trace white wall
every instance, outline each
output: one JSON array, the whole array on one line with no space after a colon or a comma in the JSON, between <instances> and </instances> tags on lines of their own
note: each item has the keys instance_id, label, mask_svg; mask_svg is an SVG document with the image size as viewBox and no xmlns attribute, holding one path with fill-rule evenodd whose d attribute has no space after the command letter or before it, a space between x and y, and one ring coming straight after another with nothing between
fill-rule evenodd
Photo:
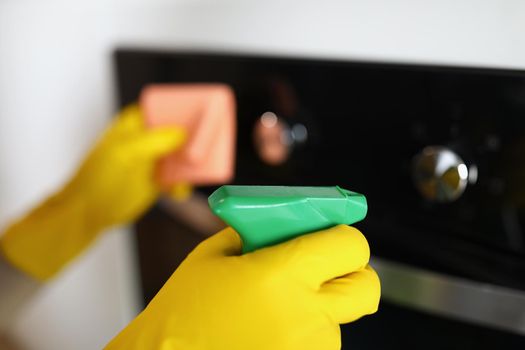
<instances>
[{"instance_id":1,"label":"white wall","mask_svg":"<svg viewBox=\"0 0 525 350\"><path fill-rule=\"evenodd\" d=\"M465 65L525 68L525 2L521 0L426 0L335 1L229 0L150 0L138 1L94 0L88 1L0 0L0 226L24 211L64 181L115 110L110 53L119 44L160 47L193 47L304 56L443 63ZM132 258L126 229L108 235L61 277L48 286L16 322L17 332L30 349L92 349L101 347L136 311Z\"/></svg>"}]
</instances>

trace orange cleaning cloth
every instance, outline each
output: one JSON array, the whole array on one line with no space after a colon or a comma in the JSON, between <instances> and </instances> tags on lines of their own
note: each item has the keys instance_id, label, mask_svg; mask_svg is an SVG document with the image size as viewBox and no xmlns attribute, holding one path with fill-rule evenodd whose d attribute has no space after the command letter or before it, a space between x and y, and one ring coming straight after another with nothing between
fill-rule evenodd
<instances>
[{"instance_id":1,"label":"orange cleaning cloth","mask_svg":"<svg viewBox=\"0 0 525 350\"><path fill-rule=\"evenodd\" d=\"M169 188L177 183L187 183L195 185L208 185L229 183L233 178L234 174L235 142L236 134L236 114L235 97L233 91L229 86L222 84L160 84L146 86L141 93L139 103L148 127L173 126L180 126L186 130L188 139L182 148L160 160L156 172L156 180L165 188Z\"/></svg>"}]
</instances>

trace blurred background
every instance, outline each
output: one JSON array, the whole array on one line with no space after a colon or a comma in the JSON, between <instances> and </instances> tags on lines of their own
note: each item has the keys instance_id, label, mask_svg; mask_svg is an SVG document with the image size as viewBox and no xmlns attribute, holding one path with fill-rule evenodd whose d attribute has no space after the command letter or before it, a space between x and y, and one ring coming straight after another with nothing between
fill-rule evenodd
<instances>
[{"instance_id":1,"label":"blurred background","mask_svg":"<svg viewBox=\"0 0 525 350\"><path fill-rule=\"evenodd\" d=\"M499 1L495 0L362 1L354 0L328 1L166 0L110 0L72 1L0 0L0 223L2 227L60 186L71 174L82 157L119 107L117 79L113 57L115 50L123 47L175 51L191 50L350 61L391 62L476 67L525 69L525 2L518 0ZM101 347L142 308L143 302L136 251L136 243L128 228L120 228L103 237L69 269L45 288L13 323L27 349L92 349Z\"/></svg>"}]
</instances>

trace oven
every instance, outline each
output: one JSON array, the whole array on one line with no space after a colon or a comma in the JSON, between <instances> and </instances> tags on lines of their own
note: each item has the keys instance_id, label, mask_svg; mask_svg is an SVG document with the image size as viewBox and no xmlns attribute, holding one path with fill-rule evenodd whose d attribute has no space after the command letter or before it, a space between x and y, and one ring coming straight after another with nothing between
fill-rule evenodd
<instances>
[{"instance_id":1,"label":"oven","mask_svg":"<svg viewBox=\"0 0 525 350\"><path fill-rule=\"evenodd\" d=\"M525 71L288 58L236 54L119 49L115 54L119 102L123 106L136 100L143 86L150 83L217 82L231 85L236 95L238 124L235 184L280 185L337 185L365 194L369 204L368 218L356 225L368 238L373 256L372 263L382 279L382 300L378 313L342 327L343 349L417 348L442 349L525 348ZM186 204L163 199L136 224L137 248L145 303L151 299L186 255L196 244L223 226L208 212L206 198L215 188L202 187ZM271 133L260 125L271 126Z\"/></svg>"}]
</instances>

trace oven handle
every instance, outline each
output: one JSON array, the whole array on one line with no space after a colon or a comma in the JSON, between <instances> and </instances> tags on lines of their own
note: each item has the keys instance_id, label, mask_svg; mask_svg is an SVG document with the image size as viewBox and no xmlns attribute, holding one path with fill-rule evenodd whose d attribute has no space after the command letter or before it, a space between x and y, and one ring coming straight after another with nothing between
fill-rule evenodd
<instances>
[{"instance_id":1,"label":"oven handle","mask_svg":"<svg viewBox=\"0 0 525 350\"><path fill-rule=\"evenodd\" d=\"M525 335L525 291L518 290L433 272L395 262L374 256L370 262L380 276L382 287L382 298L392 303L450 318Z\"/></svg>"}]
</instances>

